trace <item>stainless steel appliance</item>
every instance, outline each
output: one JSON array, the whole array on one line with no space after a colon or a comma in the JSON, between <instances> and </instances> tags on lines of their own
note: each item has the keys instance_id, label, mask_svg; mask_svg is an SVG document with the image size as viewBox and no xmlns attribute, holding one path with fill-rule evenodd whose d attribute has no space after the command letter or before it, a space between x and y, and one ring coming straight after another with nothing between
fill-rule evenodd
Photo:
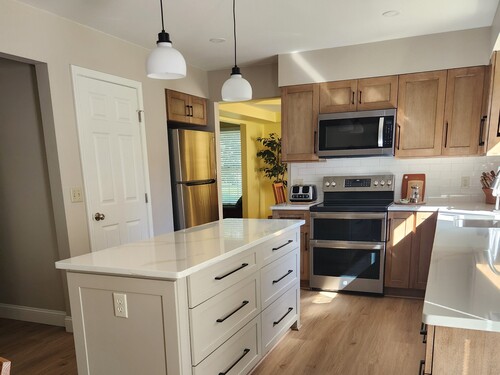
<instances>
[{"instance_id":1,"label":"stainless steel appliance","mask_svg":"<svg viewBox=\"0 0 500 375\"><path fill-rule=\"evenodd\" d=\"M317 191L315 185L292 185L290 189L289 202L314 202L317 198Z\"/></svg>"},{"instance_id":2,"label":"stainless steel appliance","mask_svg":"<svg viewBox=\"0 0 500 375\"><path fill-rule=\"evenodd\" d=\"M389 174L365 176L332 176L324 177L323 182L324 199L323 203L310 208L311 214L311 226L310 257L311 270L310 284L312 288L335 291L353 291L383 294L384 266L386 243L387 211L389 206L394 200L394 176Z\"/></svg>"},{"instance_id":3,"label":"stainless steel appliance","mask_svg":"<svg viewBox=\"0 0 500 375\"><path fill-rule=\"evenodd\" d=\"M170 160L175 230L183 229L213 221L218 220L218 199L214 134L210 132L180 129L169 129Z\"/></svg>"},{"instance_id":4,"label":"stainless steel appliance","mask_svg":"<svg viewBox=\"0 0 500 375\"><path fill-rule=\"evenodd\" d=\"M367 156L389 156L394 155L394 136L396 120L396 109L388 109L386 110L367 111L324 114L319 115L318 126L318 157Z\"/></svg>"}]
</instances>

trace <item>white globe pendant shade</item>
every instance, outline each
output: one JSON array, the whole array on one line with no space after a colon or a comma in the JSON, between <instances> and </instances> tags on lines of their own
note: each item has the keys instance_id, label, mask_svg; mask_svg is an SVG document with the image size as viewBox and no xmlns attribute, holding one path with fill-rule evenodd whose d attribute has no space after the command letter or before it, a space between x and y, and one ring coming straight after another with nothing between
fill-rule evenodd
<instances>
[{"instance_id":1,"label":"white globe pendant shade","mask_svg":"<svg viewBox=\"0 0 500 375\"><path fill-rule=\"evenodd\" d=\"M184 58L180 52L172 47L172 42L162 42L158 41L157 46L150 54L147 60L147 75L149 78L160 79L178 79L186 77L186 63Z\"/></svg>"},{"instance_id":2,"label":"white globe pendant shade","mask_svg":"<svg viewBox=\"0 0 500 375\"><path fill-rule=\"evenodd\" d=\"M221 93L223 101L231 102L246 101L252 99L252 88L250 84L247 80L243 78L240 72L238 67L233 67L232 73L229 79L225 81L222 87Z\"/></svg>"}]
</instances>

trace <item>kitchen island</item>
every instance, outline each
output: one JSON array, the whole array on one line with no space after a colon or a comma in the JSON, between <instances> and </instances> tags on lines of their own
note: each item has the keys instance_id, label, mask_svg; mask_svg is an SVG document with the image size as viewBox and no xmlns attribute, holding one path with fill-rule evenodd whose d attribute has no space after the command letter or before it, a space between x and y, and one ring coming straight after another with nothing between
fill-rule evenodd
<instances>
[{"instance_id":1,"label":"kitchen island","mask_svg":"<svg viewBox=\"0 0 500 375\"><path fill-rule=\"evenodd\" d=\"M298 275L301 220L226 219L134 243L115 247L57 262L56 267L67 271L79 374L192 374L225 373L231 369L238 373L248 373L291 327L298 328L300 324L299 279Z\"/></svg>"},{"instance_id":2,"label":"kitchen island","mask_svg":"<svg viewBox=\"0 0 500 375\"><path fill-rule=\"evenodd\" d=\"M473 213L464 211L440 210L432 254L423 311L423 321L427 326L427 351L424 366L424 374L500 374L500 360L498 354L500 343L500 225L500 216L492 212Z\"/></svg>"}]
</instances>

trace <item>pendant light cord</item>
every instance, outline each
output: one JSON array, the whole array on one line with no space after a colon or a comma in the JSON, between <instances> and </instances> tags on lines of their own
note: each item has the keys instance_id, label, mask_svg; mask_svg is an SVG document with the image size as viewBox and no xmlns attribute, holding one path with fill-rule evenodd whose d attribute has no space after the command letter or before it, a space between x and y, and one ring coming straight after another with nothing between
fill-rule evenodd
<instances>
[{"instance_id":1,"label":"pendant light cord","mask_svg":"<svg viewBox=\"0 0 500 375\"><path fill-rule=\"evenodd\" d=\"M164 27L164 23L163 8L162 0L160 0L161 15L162 27L162 32L165 32Z\"/></svg>"},{"instance_id":2,"label":"pendant light cord","mask_svg":"<svg viewBox=\"0 0 500 375\"><path fill-rule=\"evenodd\" d=\"M234 42L234 53L235 67L237 66L236 59L236 24L235 7L235 0L233 0L233 24Z\"/></svg>"}]
</instances>

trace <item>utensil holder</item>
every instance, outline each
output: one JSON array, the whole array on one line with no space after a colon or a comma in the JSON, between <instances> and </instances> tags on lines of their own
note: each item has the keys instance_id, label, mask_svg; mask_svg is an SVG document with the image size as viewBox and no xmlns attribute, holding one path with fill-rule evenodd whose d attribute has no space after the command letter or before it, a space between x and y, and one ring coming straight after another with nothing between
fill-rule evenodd
<instances>
[{"instance_id":1,"label":"utensil holder","mask_svg":"<svg viewBox=\"0 0 500 375\"><path fill-rule=\"evenodd\" d=\"M495 198L492 194L492 189L490 188L482 188L483 191L485 195L485 202L488 204L495 204L496 202L496 196Z\"/></svg>"}]
</instances>

